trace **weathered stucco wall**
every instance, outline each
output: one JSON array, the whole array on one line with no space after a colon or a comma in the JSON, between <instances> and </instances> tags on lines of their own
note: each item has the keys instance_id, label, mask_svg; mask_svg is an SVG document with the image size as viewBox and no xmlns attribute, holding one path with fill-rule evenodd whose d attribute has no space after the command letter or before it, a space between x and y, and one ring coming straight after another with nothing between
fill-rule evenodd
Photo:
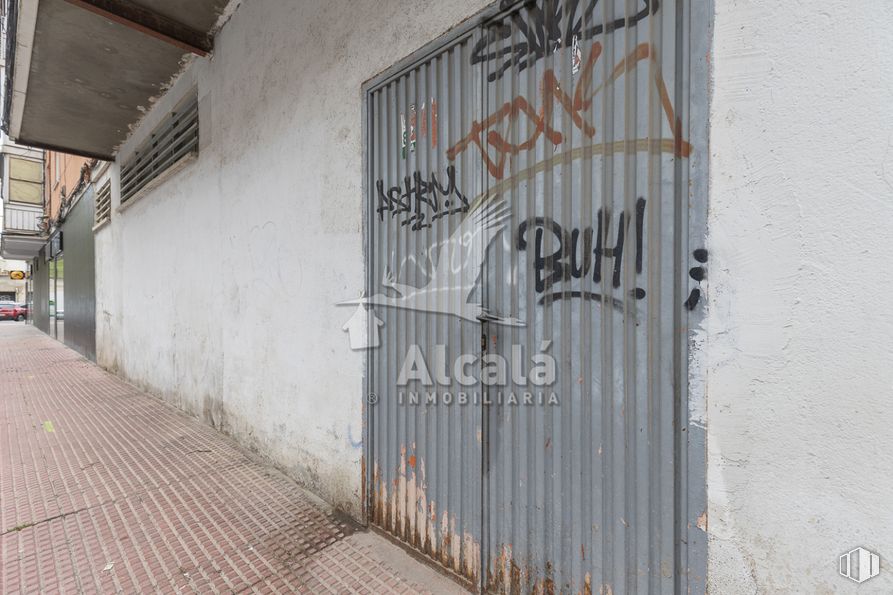
<instances>
[{"instance_id":1,"label":"weathered stucco wall","mask_svg":"<svg viewBox=\"0 0 893 595\"><path fill-rule=\"evenodd\" d=\"M121 213L114 213L111 224L96 234L98 362L205 419L266 455L324 497L356 514L360 510L363 354L349 351L348 336L340 329L351 313L333 302L356 296L363 287L361 83L481 9L486 0L318 3L245 0L216 40L213 59L194 61L119 153L124 159L189 88L197 87L200 105L200 153L198 159Z\"/></svg>"},{"instance_id":2,"label":"weathered stucco wall","mask_svg":"<svg viewBox=\"0 0 893 595\"><path fill-rule=\"evenodd\" d=\"M859 545L881 554L881 575L862 585L862 592L893 591L893 572L883 565L893 554L893 441L890 397L893 384L893 318L890 313L893 212L893 166L891 93L893 4L830 0L822 3L716 0L711 129L710 260L708 339L709 574L712 593L853 593L860 587L837 574L837 556Z\"/></svg>"}]
</instances>

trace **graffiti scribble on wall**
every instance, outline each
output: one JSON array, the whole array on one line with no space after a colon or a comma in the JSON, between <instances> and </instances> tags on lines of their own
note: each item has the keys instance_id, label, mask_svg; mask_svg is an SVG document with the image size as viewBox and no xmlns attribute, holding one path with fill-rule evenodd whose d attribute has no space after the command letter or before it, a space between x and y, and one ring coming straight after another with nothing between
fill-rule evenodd
<instances>
[{"instance_id":1,"label":"graffiti scribble on wall","mask_svg":"<svg viewBox=\"0 0 893 595\"><path fill-rule=\"evenodd\" d=\"M510 68L515 67L522 71L544 57L551 55L565 47L571 47L577 40L586 41L604 33L609 33L625 27L632 27L648 16L657 12L659 8L659 0L637 0L637 11L629 15L617 14L605 24L605 6L598 0L544 0L541 5L531 5L524 15L520 12L511 17L520 38L511 40L512 26L507 20L489 29L472 50L471 64L485 63L493 66L488 75L488 81L492 82L502 77Z\"/></svg>"},{"instance_id":2,"label":"graffiti scribble on wall","mask_svg":"<svg viewBox=\"0 0 893 595\"><path fill-rule=\"evenodd\" d=\"M398 184L385 190L384 180L380 179L376 181L378 201L377 211L380 221L384 221L384 213L389 213L392 218L397 217L403 227L409 225L412 230L418 230L432 226L433 222L443 217L468 211L469 205L468 200L458 187L456 180L456 171L454 166L447 166L445 184L441 182L433 171L426 180L419 170L404 177L402 186Z\"/></svg>"},{"instance_id":3,"label":"graffiti scribble on wall","mask_svg":"<svg viewBox=\"0 0 893 595\"><path fill-rule=\"evenodd\" d=\"M417 117L415 105L413 104L409 106L408 128L407 125L407 119L405 115L401 113L400 117L401 131L401 156L405 159L407 155L407 145L410 151L414 153L416 141L416 131Z\"/></svg>"},{"instance_id":4,"label":"graffiti scribble on wall","mask_svg":"<svg viewBox=\"0 0 893 595\"><path fill-rule=\"evenodd\" d=\"M598 209L596 227L565 229L557 221L544 217L535 217L522 222L517 229L517 250L522 251L528 250L532 238L532 267L535 277L535 291L542 296L538 303L545 304L561 299L576 298L601 301L601 294L563 288L557 291L552 291L554 285L590 276L594 285L602 282L602 259L613 259L611 283L614 288L620 288L622 279L623 253L631 218L625 211L619 214L614 247L606 247L611 224L609 211ZM643 241L645 208L646 202L644 198L638 198L635 209L635 267L637 275L643 271ZM634 287L628 294L635 299L643 299L646 295L644 289ZM615 300L615 305L623 302Z\"/></svg>"},{"instance_id":5,"label":"graffiti scribble on wall","mask_svg":"<svg viewBox=\"0 0 893 595\"><path fill-rule=\"evenodd\" d=\"M544 136L556 147L564 142L564 135L553 127L556 104L570 116L574 126L590 139L594 139L597 131L593 123L597 118L595 114L586 117L597 95L605 88L605 84L592 88L594 78L593 71L602 53L602 44L595 42L587 56L571 97L563 90L553 70L546 70L542 78L543 104L538 111L524 96L520 95L505 103L481 122L473 121L470 132L447 150L447 159L454 160L472 144L478 147L490 175L497 179L503 178L507 158L535 148L540 137ZM682 139L682 123L675 115L668 91L661 72L655 49L649 44L640 44L614 67L606 83L612 83L642 60L651 59L651 69L662 109L675 137L667 143L643 139L639 150L652 150L656 145L663 152L669 151L680 157L689 157L691 145ZM528 118L532 124L528 137L517 143L510 142L512 125L522 117ZM627 150L624 140L618 140L619 150ZM505 123L509 129L503 133L497 129ZM488 146L493 148L496 156L491 156Z\"/></svg>"},{"instance_id":6,"label":"graffiti scribble on wall","mask_svg":"<svg viewBox=\"0 0 893 595\"><path fill-rule=\"evenodd\" d=\"M427 137L430 128L431 147L436 149L438 137L438 127L437 100L430 98L430 108L423 103L420 114L417 115L415 103L409 106L408 124L405 114L400 113L401 137L401 155L404 160L407 156L407 146L410 153L415 151L418 126L418 137L423 139Z\"/></svg>"}]
</instances>

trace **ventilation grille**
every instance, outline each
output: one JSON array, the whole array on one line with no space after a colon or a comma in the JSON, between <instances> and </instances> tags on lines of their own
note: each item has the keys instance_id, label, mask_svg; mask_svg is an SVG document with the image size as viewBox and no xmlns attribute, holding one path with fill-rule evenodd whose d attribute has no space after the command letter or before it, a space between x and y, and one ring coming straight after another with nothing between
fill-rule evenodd
<instances>
[{"instance_id":1,"label":"ventilation grille","mask_svg":"<svg viewBox=\"0 0 893 595\"><path fill-rule=\"evenodd\" d=\"M173 166L181 162L184 158L198 152L198 120L197 97L193 95L178 106L153 132L149 137L121 167L121 200L122 204L128 201Z\"/></svg>"},{"instance_id":2,"label":"ventilation grille","mask_svg":"<svg viewBox=\"0 0 893 595\"><path fill-rule=\"evenodd\" d=\"M110 221L111 215L111 186L108 180L99 190L96 196L95 215L95 225L98 226L106 222Z\"/></svg>"}]
</instances>

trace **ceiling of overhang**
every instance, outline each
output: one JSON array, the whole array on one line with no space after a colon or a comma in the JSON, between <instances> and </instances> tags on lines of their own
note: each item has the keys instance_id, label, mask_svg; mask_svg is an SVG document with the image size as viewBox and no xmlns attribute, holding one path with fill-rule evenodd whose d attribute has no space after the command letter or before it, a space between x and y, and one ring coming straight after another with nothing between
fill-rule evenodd
<instances>
[{"instance_id":1,"label":"ceiling of overhang","mask_svg":"<svg viewBox=\"0 0 893 595\"><path fill-rule=\"evenodd\" d=\"M182 49L152 35L106 18L66 0L39 0L27 87L18 138L20 142L109 159L129 134L131 125L138 122L151 105L150 99L159 96L179 71L189 55ZM146 0L134 4L204 33L211 32L227 4L227 0Z\"/></svg>"},{"instance_id":2,"label":"ceiling of overhang","mask_svg":"<svg viewBox=\"0 0 893 595\"><path fill-rule=\"evenodd\" d=\"M213 30L228 2L224 0L139 0L132 3L187 26L198 31L209 32Z\"/></svg>"}]
</instances>

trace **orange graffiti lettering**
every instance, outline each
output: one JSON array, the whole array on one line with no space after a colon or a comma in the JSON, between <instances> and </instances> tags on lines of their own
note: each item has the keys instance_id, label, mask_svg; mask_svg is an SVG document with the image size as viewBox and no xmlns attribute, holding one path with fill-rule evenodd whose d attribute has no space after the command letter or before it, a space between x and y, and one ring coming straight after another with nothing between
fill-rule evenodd
<instances>
[{"instance_id":1,"label":"orange graffiti lettering","mask_svg":"<svg viewBox=\"0 0 893 595\"><path fill-rule=\"evenodd\" d=\"M584 113L590 109L595 98L604 88L606 84L612 83L625 73L632 70L640 61L650 59L653 65L653 74L662 109L673 132L673 142L674 154L678 157L689 157L692 146L682 138L682 122L676 117L654 48L649 44L641 44L615 66L606 82L591 90L594 68L602 53L602 45L598 41L592 45L589 56L581 68L581 73L571 98L561 88L559 81L552 69L546 70L542 78L543 105L539 112L522 96L517 96L507 102L481 122L473 121L469 133L446 151L448 159L454 160L472 144L476 145L481 153L488 171L496 179L503 179L507 156L514 156L534 148L540 137L545 136L555 147L564 141L563 135L551 126L556 104L569 115L575 127L590 139L596 136L596 127L584 118ZM509 123L516 121L523 113L535 126L528 137L515 145L494 128L507 119ZM495 150L496 156L492 158L487 145Z\"/></svg>"}]
</instances>

